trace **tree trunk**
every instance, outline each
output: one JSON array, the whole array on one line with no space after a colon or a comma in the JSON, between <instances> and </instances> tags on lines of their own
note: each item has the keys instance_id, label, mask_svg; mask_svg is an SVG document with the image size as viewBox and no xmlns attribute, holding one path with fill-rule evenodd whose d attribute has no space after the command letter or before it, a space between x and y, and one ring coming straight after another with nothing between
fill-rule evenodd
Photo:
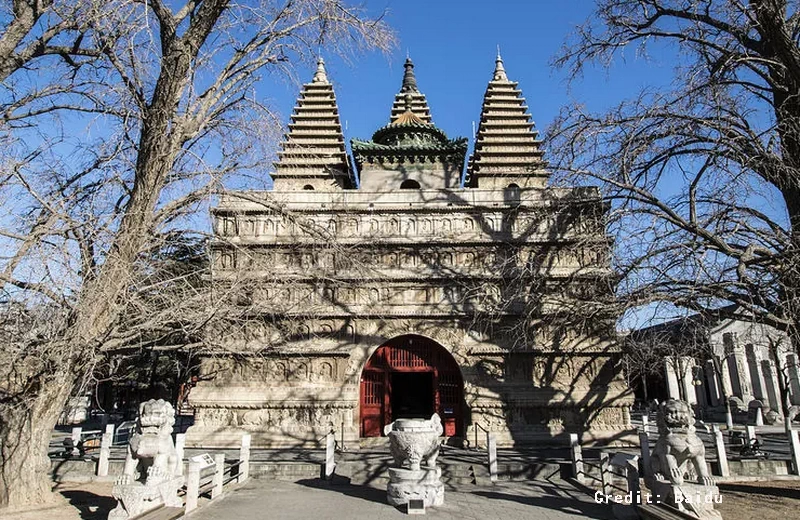
<instances>
[{"instance_id":1,"label":"tree trunk","mask_svg":"<svg viewBox=\"0 0 800 520\"><path fill-rule=\"evenodd\" d=\"M647 385L647 380L646 375L644 372L641 376L641 377L643 392L645 406L649 406L649 399Z\"/></svg>"},{"instance_id":2,"label":"tree trunk","mask_svg":"<svg viewBox=\"0 0 800 520\"><path fill-rule=\"evenodd\" d=\"M64 364L56 366L59 372L39 375L36 385L32 385L27 392L0 403L0 508L8 507L12 509L32 504L39 504L53 501L50 461L47 454L53 430L76 381L68 368Z\"/></svg>"},{"instance_id":3,"label":"tree trunk","mask_svg":"<svg viewBox=\"0 0 800 520\"><path fill-rule=\"evenodd\" d=\"M789 385L786 379L787 374L784 369L778 350L777 345L771 345L769 350L773 360L777 377L779 398L781 409L781 413L785 419L789 417L790 398L789 389Z\"/></svg>"}]
</instances>

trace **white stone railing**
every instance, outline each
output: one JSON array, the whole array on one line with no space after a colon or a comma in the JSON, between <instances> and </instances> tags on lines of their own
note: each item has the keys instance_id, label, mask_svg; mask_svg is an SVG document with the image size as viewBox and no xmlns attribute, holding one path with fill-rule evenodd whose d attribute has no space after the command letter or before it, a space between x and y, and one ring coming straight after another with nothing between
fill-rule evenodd
<instances>
[{"instance_id":1,"label":"white stone railing","mask_svg":"<svg viewBox=\"0 0 800 520\"><path fill-rule=\"evenodd\" d=\"M189 463L186 476L185 513L189 513L198 507L199 498L204 495L208 495L211 501L223 495L225 485L244 483L249 477L251 435L245 432L242 437L238 460L227 463L224 452L214 455L213 464L206 464L200 458L194 457Z\"/></svg>"}]
</instances>

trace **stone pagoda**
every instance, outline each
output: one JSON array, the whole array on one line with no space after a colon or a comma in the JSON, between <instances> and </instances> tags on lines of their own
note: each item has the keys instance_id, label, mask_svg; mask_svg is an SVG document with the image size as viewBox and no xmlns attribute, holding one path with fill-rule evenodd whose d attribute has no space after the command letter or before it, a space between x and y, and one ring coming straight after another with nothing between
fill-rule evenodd
<instances>
[{"instance_id":1,"label":"stone pagoda","mask_svg":"<svg viewBox=\"0 0 800 520\"><path fill-rule=\"evenodd\" d=\"M623 441L631 431L627 408L632 401L624 380L614 333L615 316L608 315L603 303L614 295L609 258L610 240L604 229L605 206L595 188L550 188L540 146L520 89L507 76L499 55L483 101L481 122L471 162L466 166L467 140L449 138L434 122L409 58L385 125L368 140L352 139L353 170L348 164L335 98L321 60L311 83L303 86L274 172L272 192L228 192L213 210L216 237L211 246L213 279L221 288L251 281L241 296L244 319L207 335L209 348L201 363L199 382L188 398L197 415L187 434L188 445L235 446L244 430L251 433L254 447L313 446L332 429L351 447L383 435L385 427L396 420L441 417L443 434L453 443L483 442L485 430L494 433L499 446L549 442L564 444L568 432L581 432L584 441Z\"/></svg>"},{"instance_id":2,"label":"stone pagoda","mask_svg":"<svg viewBox=\"0 0 800 520\"><path fill-rule=\"evenodd\" d=\"M508 79L502 59L498 53L494 74L485 93L479 126L465 184L471 188L503 189L509 186L523 188L544 188L549 176L540 146L541 142L527 109L526 101L518 87L518 83Z\"/></svg>"},{"instance_id":3,"label":"stone pagoda","mask_svg":"<svg viewBox=\"0 0 800 520\"><path fill-rule=\"evenodd\" d=\"M304 84L291 118L279 155L279 160L275 165L275 171L272 175L275 191L350 189L355 186L350 169L335 96L332 86L328 80L323 61L320 57L311 83Z\"/></svg>"}]
</instances>

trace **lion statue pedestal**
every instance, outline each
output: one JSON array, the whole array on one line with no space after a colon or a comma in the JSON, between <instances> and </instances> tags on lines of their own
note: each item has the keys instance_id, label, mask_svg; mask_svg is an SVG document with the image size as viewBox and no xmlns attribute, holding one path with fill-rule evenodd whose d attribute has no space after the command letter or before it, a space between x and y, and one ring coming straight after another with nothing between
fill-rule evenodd
<instances>
[{"instance_id":1,"label":"lion statue pedestal","mask_svg":"<svg viewBox=\"0 0 800 520\"><path fill-rule=\"evenodd\" d=\"M172 431L175 420L173 407L167 402L161 399L141 402L134 432L130 438L123 473L117 480L112 490L112 495L118 502L116 507L109 513L108 520L127 520L162 505L169 507L182 507L182 502L178 495L178 491L183 484L183 477L177 474L177 456L172 437Z\"/></svg>"},{"instance_id":2,"label":"lion statue pedestal","mask_svg":"<svg viewBox=\"0 0 800 520\"><path fill-rule=\"evenodd\" d=\"M389 436L391 453L397 467L388 469L390 479L387 489L387 501L397 507L407 504L411 500L422 500L425 507L440 506L444 504L444 486L441 481L441 469L436 466L436 460L439 453L440 438L444 430L439 415L434 413L429 420L421 419L399 419L385 427L384 433Z\"/></svg>"},{"instance_id":3,"label":"lion statue pedestal","mask_svg":"<svg viewBox=\"0 0 800 520\"><path fill-rule=\"evenodd\" d=\"M703 520L721 520L721 514L712 505L718 500L719 492L710 475L705 460L705 448L701 439L696 435L694 426L695 420L693 411L690 405L684 401L669 399L659 407L658 418L659 438L654 448L651 458L652 477L645 480L652 494L655 502L663 504ZM687 482L693 479L697 482Z\"/></svg>"}]
</instances>

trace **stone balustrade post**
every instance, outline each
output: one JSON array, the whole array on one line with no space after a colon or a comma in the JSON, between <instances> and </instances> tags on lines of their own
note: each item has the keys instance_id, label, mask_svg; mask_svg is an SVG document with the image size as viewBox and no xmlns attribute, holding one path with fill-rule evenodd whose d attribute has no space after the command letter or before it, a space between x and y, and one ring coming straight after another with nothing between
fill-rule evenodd
<instances>
[{"instance_id":1,"label":"stone balustrade post","mask_svg":"<svg viewBox=\"0 0 800 520\"><path fill-rule=\"evenodd\" d=\"M183 475L184 471L184 460L185 444L186 436L184 433L176 434L175 444L177 463L176 468L176 472L178 476Z\"/></svg>"},{"instance_id":2,"label":"stone balustrade post","mask_svg":"<svg viewBox=\"0 0 800 520\"><path fill-rule=\"evenodd\" d=\"M214 455L215 469L212 486L211 497L212 500L218 497L222 494L223 488L225 465L225 457L224 453L219 453Z\"/></svg>"},{"instance_id":3,"label":"stone balustrade post","mask_svg":"<svg viewBox=\"0 0 800 520\"><path fill-rule=\"evenodd\" d=\"M800 432L797 430L792 430L788 432L788 437L790 445L791 456L792 460L792 472L796 475L800 475Z\"/></svg>"},{"instance_id":4,"label":"stone balustrade post","mask_svg":"<svg viewBox=\"0 0 800 520\"><path fill-rule=\"evenodd\" d=\"M729 432L733 430L733 417L730 403L729 401L725 403L726 409L725 415L726 419L726 427Z\"/></svg>"},{"instance_id":5,"label":"stone balustrade post","mask_svg":"<svg viewBox=\"0 0 800 520\"><path fill-rule=\"evenodd\" d=\"M491 482L496 482L498 479L497 452L497 448L495 434L487 431L487 444L488 466Z\"/></svg>"},{"instance_id":6,"label":"stone balustrade post","mask_svg":"<svg viewBox=\"0 0 800 520\"><path fill-rule=\"evenodd\" d=\"M188 513L197 508L198 504L200 473L201 466L199 461L190 461L188 468L186 481L185 512Z\"/></svg>"},{"instance_id":7,"label":"stone balustrade post","mask_svg":"<svg viewBox=\"0 0 800 520\"><path fill-rule=\"evenodd\" d=\"M602 451L600 454L600 469L602 490L605 495L611 494L612 490L610 468L610 460L608 452Z\"/></svg>"},{"instance_id":8,"label":"stone balustrade post","mask_svg":"<svg viewBox=\"0 0 800 520\"><path fill-rule=\"evenodd\" d=\"M251 439L251 435L248 433L244 433L242 437L239 455L239 465L238 484L246 481L249 476L250 453Z\"/></svg>"},{"instance_id":9,"label":"stone balustrade post","mask_svg":"<svg viewBox=\"0 0 800 520\"><path fill-rule=\"evenodd\" d=\"M111 429L106 428L106 432L102 436L101 440L100 453L97 468L97 477L107 477L109 472L109 463L111 447L113 443L113 425L109 425Z\"/></svg>"},{"instance_id":10,"label":"stone balustrade post","mask_svg":"<svg viewBox=\"0 0 800 520\"><path fill-rule=\"evenodd\" d=\"M715 450L719 466L720 477L729 477L730 473L723 434L718 425L714 424L712 427L714 436Z\"/></svg>"},{"instance_id":11,"label":"stone balustrade post","mask_svg":"<svg viewBox=\"0 0 800 520\"><path fill-rule=\"evenodd\" d=\"M335 436L334 432L329 432L326 438L326 455L324 469L324 477L329 480L333 477L336 465L335 460Z\"/></svg>"},{"instance_id":12,"label":"stone balustrade post","mask_svg":"<svg viewBox=\"0 0 800 520\"><path fill-rule=\"evenodd\" d=\"M570 452L571 456L573 477L580 483L585 483L585 477L581 446L578 439L578 434L572 433L570 435Z\"/></svg>"},{"instance_id":13,"label":"stone balustrade post","mask_svg":"<svg viewBox=\"0 0 800 520\"><path fill-rule=\"evenodd\" d=\"M73 427L71 432L72 448L71 455L79 455L80 453L78 447L81 440L82 432L82 427Z\"/></svg>"},{"instance_id":14,"label":"stone balustrade post","mask_svg":"<svg viewBox=\"0 0 800 520\"><path fill-rule=\"evenodd\" d=\"M746 425L745 430L746 428L746 438L748 443L750 443L756 439L756 430L755 426L751 425Z\"/></svg>"},{"instance_id":15,"label":"stone balustrade post","mask_svg":"<svg viewBox=\"0 0 800 520\"><path fill-rule=\"evenodd\" d=\"M649 443L649 438L646 427L643 427L639 434L641 458L642 472L645 477L649 477L651 473L651 464L650 459L651 455Z\"/></svg>"}]
</instances>

